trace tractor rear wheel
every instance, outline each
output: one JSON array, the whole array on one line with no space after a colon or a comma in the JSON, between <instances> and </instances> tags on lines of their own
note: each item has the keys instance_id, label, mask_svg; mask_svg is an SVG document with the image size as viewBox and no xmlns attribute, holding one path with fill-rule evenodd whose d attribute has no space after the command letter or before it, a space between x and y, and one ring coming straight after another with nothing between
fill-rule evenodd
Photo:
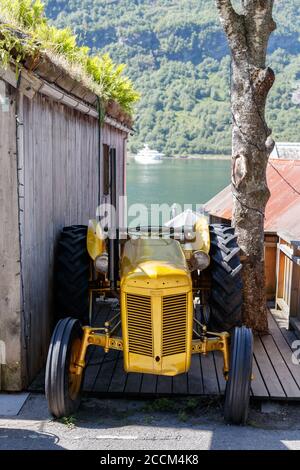
<instances>
[{"instance_id":1,"label":"tractor rear wheel","mask_svg":"<svg viewBox=\"0 0 300 470\"><path fill-rule=\"evenodd\" d=\"M87 226L75 225L74 226L66 227L62 230L60 239L58 243L55 271L55 287L56 309L57 318L72 317L79 319L83 324L88 322L88 286L90 270L90 260L87 249Z\"/></svg>"},{"instance_id":2,"label":"tractor rear wheel","mask_svg":"<svg viewBox=\"0 0 300 470\"><path fill-rule=\"evenodd\" d=\"M58 322L52 336L49 348L46 366L45 388L49 409L52 415L58 418L70 416L77 410L80 404L80 398L83 379L83 371L79 375L75 373L74 368L79 354L83 333L81 325L78 320L70 318L65 318Z\"/></svg>"},{"instance_id":3,"label":"tractor rear wheel","mask_svg":"<svg viewBox=\"0 0 300 470\"><path fill-rule=\"evenodd\" d=\"M227 384L226 385L225 397L224 414L225 422L233 424L245 424L247 420L249 407L250 391L252 372L253 350L253 339L252 330L244 326L234 328L231 340L230 362L230 366Z\"/></svg>"},{"instance_id":4,"label":"tractor rear wheel","mask_svg":"<svg viewBox=\"0 0 300 470\"><path fill-rule=\"evenodd\" d=\"M237 242L237 238L234 233L234 228L224 225L215 224L210 226L210 232L211 246L210 250L211 262L210 266L212 283L209 302L210 306L210 322L209 326L212 331L229 331L236 326L240 326L242 322L242 315L241 311L242 303L242 286L243 288L241 273L242 265L239 256L239 248Z\"/></svg>"}]
</instances>

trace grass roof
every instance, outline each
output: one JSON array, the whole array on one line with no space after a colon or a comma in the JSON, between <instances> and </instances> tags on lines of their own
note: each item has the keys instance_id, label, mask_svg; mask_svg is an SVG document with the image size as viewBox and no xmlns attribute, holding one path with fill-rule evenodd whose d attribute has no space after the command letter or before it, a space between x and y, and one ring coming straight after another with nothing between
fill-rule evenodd
<instances>
[{"instance_id":1,"label":"grass roof","mask_svg":"<svg viewBox=\"0 0 300 470\"><path fill-rule=\"evenodd\" d=\"M108 54L97 56L91 55L88 47L78 46L76 37L69 28L59 29L49 24L44 12L44 6L41 0L0 0L0 62L4 67L13 62L20 68L23 62L30 57L35 60L45 53L55 63L66 69L72 78L79 81L98 95L104 104L111 100L117 102L123 110L131 116L133 112L134 104L139 99L139 94L135 91L132 83L123 73L125 64L115 65Z\"/></svg>"}]
</instances>

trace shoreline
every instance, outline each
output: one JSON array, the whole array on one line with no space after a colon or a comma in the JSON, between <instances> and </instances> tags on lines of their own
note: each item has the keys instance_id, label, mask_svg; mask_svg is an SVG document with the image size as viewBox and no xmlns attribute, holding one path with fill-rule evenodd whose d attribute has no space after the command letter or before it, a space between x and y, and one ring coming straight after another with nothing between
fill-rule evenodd
<instances>
[{"instance_id":1,"label":"shoreline","mask_svg":"<svg viewBox=\"0 0 300 470\"><path fill-rule=\"evenodd\" d=\"M200 160L231 160L231 156L229 155L218 155L213 154L209 155L192 155L185 158L183 157L176 157L178 156L170 157L164 157L164 159L171 158L177 160L191 160L195 159Z\"/></svg>"},{"instance_id":2,"label":"shoreline","mask_svg":"<svg viewBox=\"0 0 300 470\"><path fill-rule=\"evenodd\" d=\"M184 160L182 161L189 160L231 160L231 155L220 155L210 154L207 154L203 155L193 155L186 157L175 156L167 157L162 157L162 160ZM136 156L128 153L127 157L128 159L132 159Z\"/></svg>"}]
</instances>

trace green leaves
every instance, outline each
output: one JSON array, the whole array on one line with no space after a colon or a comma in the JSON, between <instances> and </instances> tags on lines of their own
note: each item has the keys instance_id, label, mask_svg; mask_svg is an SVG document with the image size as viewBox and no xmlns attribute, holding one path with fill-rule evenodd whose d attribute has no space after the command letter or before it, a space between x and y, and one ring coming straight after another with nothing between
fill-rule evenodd
<instances>
[{"instance_id":1,"label":"green leaves","mask_svg":"<svg viewBox=\"0 0 300 470\"><path fill-rule=\"evenodd\" d=\"M123 76L124 64L115 65L108 54L104 54L103 56L93 56L87 58L86 69L89 75L91 75L101 91L101 97L105 100L113 100L119 103L123 110L131 114L133 110L132 106L139 98L139 94L133 89L132 82L127 78Z\"/></svg>"},{"instance_id":2,"label":"green leaves","mask_svg":"<svg viewBox=\"0 0 300 470\"><path fill-rule=\"evenodd\" d=\"M0 0L0 13L1 17L5 17L7 20L11 20L11 23L27 29L36 28L37 26L46 22L44 15L44 6L41 0Z\"/></svg>"},{"instance_id":3,"label":"green leaves","mask_svg":"<svg viewBox=\"0 0 300 470\"><path fill-rule=\"evenodd\" d=\"M76 36L70 28L59 29L49 24L44 14L44 6L41 0L0 0L0 38L0 61L5 67L13 58L16 63L20 63L29 55L34 56L42 51L46 51L50 54L61 57L71 65L70 73L76 74L76 78L81 79L92 87L93 91L98 94L102 101L115 100L125 112L132 114L134 104L139 98L139 94L134 90L132 82L122 74L126 65L115 65L108 54L101 56L92 56L88 47L78 45Z\"/></svg>"}]
</instances>

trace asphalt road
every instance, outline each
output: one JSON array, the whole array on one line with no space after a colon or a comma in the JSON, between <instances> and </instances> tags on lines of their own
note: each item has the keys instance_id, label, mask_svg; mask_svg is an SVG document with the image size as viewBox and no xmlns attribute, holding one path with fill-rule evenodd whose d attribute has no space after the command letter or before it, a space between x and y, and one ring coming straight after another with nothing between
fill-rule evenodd
<instances>
[{"instance_id":1,"label":"asphalt road","mask_svg":"<svg viewBox=\"0 0 300 470\"><path fill-rule=\"evenodd\" d=\"M189 398L174 401L165 399L156 401L110 400L84 399L81 408L75 417L60 421L52 420L48 413L46 401L43 395L31 394L18 416L10 418L0 417L0 449L86 449L109 450L140 449L144 450L157 449L169 450L230 449L300 449L300 404L289 404L261 405L257 403L252 404L248 426L242 427L224 425L222 413L222 403L217 400L196 400Z\"/></svg>"}]
</instances>

